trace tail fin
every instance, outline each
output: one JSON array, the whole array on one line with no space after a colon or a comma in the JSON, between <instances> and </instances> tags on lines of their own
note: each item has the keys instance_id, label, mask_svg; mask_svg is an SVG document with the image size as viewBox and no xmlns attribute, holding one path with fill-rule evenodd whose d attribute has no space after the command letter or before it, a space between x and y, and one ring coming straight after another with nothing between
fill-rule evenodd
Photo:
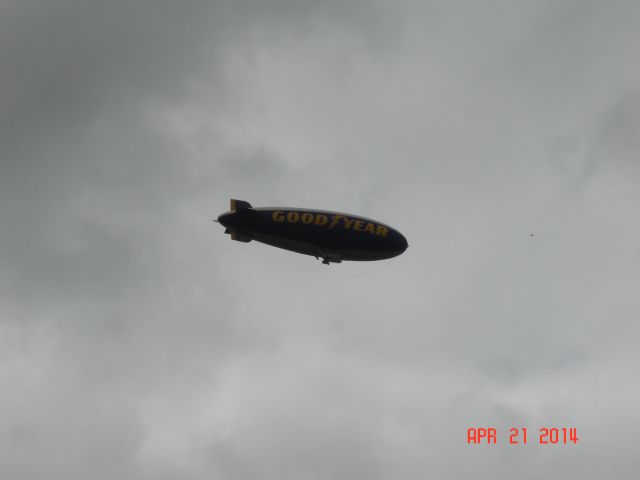
<instances>
[{"instance_id":1,"label":"tail fin","mask_svg":"<svg viewBox=\"0 0 640 480\"><path fill-rule=\"evenodd\" d=\"M257 213L252 207L250 203L242 200L230 199L230 210L238 212L234 215L238 215L243 218L249 215L256 215ZM225 231L225 233L230 234L231 238L236 241L247 243L253 240L253 235L239 231L232 227L228 227Z\"/></svg>"},{"instance_id":2,"label":"tail fin","mask_svg":"<svg viewBox=\"0 0 640 480\"><path fill-rule=\"evenodd\" d=\"M252 207L250 203L242 200L231 199L230 202L230 210L247 209L251 209Z\"/></svg>"},{"instance_id":3,"label":"tail fin","mask_svg":"<svg viewBox=\"0 0 640 480\"><path fill-rule=\"evenodd\" d=\"M236 230L231 228L227 228L224 233L230 235L232 240L241 241L239 242L247 243L253 240L253 238L250 234L242 233Z\"/></svg>"},{"instance_id":4,"label":"tail fin","mask_svg":"<svg viewBox=\"0 0 640 480\"><path fill-rule=\"evenodd\" d=\"M230 231L231 239L237 241L245 243L251 242L253 238L252 236L242 233L239 232L235 230Z\"/></svg>"}]
</instances>

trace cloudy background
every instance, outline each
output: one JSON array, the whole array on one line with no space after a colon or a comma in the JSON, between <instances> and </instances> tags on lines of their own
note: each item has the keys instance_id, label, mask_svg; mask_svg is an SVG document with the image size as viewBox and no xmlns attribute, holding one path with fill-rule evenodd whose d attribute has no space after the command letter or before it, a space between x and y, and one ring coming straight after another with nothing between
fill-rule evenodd
<instances>
[{"instance_id":1,"label":"cloudy background","mask_svg":"<svg viewBox=\"0 0 640 480\"><path fill-rule=\"evenodd\" d=\"M0 8L0 478L9 479L215 479L616 478L631 478L639 469L637 434L640 417L640 224L640 4L632 1L326 1L258 0L97 2L85 0L2 0ZM286 205L341 210L374 217L402 230L411 245L405 254L386 263L322 265L314 259L261 245L233 243L211 219L227 209L231 196L262 206ZM578 445L536 445L537 428L577 427ZM498 428L498 446L467 446L465 430L473 425ZM528 427L528 446L508 446L508 427Z\"/></svg>"}]
</instances>

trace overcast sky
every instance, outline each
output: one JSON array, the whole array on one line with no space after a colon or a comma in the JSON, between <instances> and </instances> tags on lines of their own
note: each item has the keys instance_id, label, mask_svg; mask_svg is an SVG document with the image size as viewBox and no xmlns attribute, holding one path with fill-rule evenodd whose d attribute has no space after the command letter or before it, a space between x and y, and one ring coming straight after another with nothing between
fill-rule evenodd
<instances>
[{"instance_id":1,"label":"overcast sky","mask_svg":"<svg viewBox=\"0 0 640 480\"><path fill-rule=\"evenodd\" d=\"M637 438L640 421L640 94L640 3L631 0L489 1L254 0L101 2L85 0L2 0L0 10L0 478L9 480L234 479L630 478L640 470ZM324 266L314 259L259 244L232 242L211 219L228 209L230 197L246 200L257 206L293 206L345 211L380 219L406 234L410 248L390 261ZM537 445L538 427L576 427L578 445ZM472 426L497 427L498 446L468 446L465 431ZM508 446L508 427L528 427L528 446Z\"/></svg>"}]
</instances>

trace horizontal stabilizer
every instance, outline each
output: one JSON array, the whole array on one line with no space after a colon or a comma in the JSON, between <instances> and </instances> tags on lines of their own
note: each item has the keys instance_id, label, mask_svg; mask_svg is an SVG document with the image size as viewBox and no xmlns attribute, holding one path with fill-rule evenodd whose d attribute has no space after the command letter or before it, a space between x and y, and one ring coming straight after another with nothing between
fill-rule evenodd
<instances>
[{"instance_id":1,"label":"horizontal stabilizer","mask_svg":"<svg viewBox=\"0 0 640 480\"><path fill-rule=\"evenodd\" d=\"M252 207L250 203L242 200L231 199L230 202L230 209L232 210L247 209L251 209Z\"/></svg>"}]
</instances>

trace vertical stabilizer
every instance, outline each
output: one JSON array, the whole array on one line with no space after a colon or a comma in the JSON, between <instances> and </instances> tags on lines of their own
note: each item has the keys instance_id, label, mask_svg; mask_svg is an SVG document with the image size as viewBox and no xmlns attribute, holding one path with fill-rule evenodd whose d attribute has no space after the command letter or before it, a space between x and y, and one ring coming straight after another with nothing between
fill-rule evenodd
<instances>
[{"instance_id":1,"label":"vertical stabilizer","mask_svg":"<svg viewBox=\"0 0 640 480\"><path fill-rule=\"evenodd\" d=\"M230 202L230 210L247 209L251 209L252 207L250 203L242 200L231 199Z\"/></svg>"}]
</instances>

